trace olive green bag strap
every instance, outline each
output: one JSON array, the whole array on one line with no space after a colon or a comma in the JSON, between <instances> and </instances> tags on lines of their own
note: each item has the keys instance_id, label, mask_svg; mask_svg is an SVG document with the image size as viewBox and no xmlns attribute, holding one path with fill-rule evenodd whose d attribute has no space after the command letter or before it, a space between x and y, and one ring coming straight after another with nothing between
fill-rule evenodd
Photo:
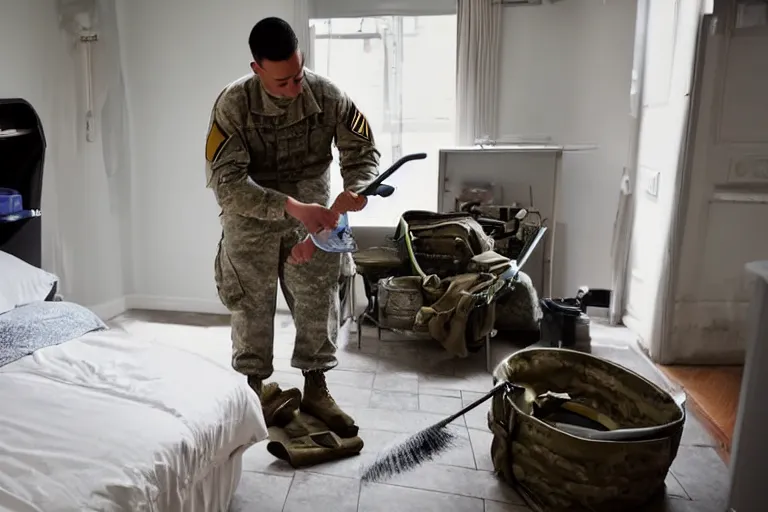
<instances>
[{"instance_id":1,"label":"olive green bag strap","mask_svg":"<svg viewBox=\"0 0 768 512\"><path fill-rule=\"evenodd\" d=\"M419 276L423 279L427 279L427 276L420 266L416 259L413 247L412 233L406 220L402 216L400 219L400 231L403 236L411 269L414 274Z\"/></svg>"}]
</instances>

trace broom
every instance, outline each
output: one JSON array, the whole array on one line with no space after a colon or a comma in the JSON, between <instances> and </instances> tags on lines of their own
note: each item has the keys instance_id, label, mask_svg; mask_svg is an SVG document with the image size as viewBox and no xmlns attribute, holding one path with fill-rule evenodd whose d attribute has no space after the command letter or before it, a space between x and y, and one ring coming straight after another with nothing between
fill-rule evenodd
<instances>
[{"instance_id":1,"label":"broom","mask_svg":"<svg viewBox=\"0 0 768 512\"><path fill-rule=\"evenodd\" d=\"M362 480L366 482L382 480L398 474L407 472L436 457L455 445L456 435L447 427L450 423L503 391L524 390L522 387L505 381L497 385L485 395L460 411L415 434L378 457L363 473ZM536 234L527 241L521 252L516 267L510 269L512 275L499 280L485 291L479 293L483 296L476 307L489 304L501 295L513 288L521 268L548 228L542 226L538 228ZM427 277L416 260L407 222L401 218L401 229L404 234L406 248L414 271L423 278Z\"/></svg>"},{"instance_id":2,"label":"broom","mask_svg":"<svg viewBox=\"0 0 768 512\"><path fill-rule=\"evenodd\" d=\"M509 391L522 388L505 381L497 385L485 395L456 413L425 429L411 436L381 455L363 472L362 480L366 482L379 481L409 471L434 458L455 445L456 436L448 427L450 423L503 391Z\"/></svg>"}]
</instances>

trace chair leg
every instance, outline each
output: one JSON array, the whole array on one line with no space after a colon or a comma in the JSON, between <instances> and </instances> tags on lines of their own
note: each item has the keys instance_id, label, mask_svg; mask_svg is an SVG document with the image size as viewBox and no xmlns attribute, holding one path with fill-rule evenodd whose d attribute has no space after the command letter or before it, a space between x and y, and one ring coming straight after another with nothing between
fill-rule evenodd
<instances>
[{"instance_id":1,"label":"chair leg","mask_svg":"<svg viewBox=\"0 0 768 512\"><path fill-rule=\"evenodd\" d=\"M491 335L490 333L486 335L485 340L486 364L487 372L492 373L493 371L492 364L491 341Z\"/></svg>"},{"instance_id":2,"label":"chair leg","mask_svg":"<svg viewBox=\"0 0 768 512\"><path fill-rule=\"evenodd\" d=\"M366 316L368 305L359 315L358 314L356 319L357 327L357 340L358 350L361 350L362 346L362 334L363 322Z\"/></svg>"},{"instance_id":3,"label":"chair leg","mask_svg":"<svg viewBox=\"0 0 768 512\"><path fill-rule=\"evenodd\" d=\"M362 330L362 321L363 315L361 314L357 319L357 346L358 350L361 350Z\"/></svg>"}]
</instances>

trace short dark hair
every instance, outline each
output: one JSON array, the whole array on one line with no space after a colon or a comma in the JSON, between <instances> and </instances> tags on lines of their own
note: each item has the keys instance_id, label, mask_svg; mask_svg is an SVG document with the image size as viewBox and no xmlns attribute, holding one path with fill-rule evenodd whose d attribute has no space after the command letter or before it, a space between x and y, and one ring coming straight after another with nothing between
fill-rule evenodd
<instances>
[{"instance_id":1,"label":"short dark hair","mask_svg":"<svg viewBox=\"0 0 768 512\"><path fill-rule=\"evenodd\" d=\"M276 61L284 61L289 59L298 49L298 40L296 35L291 26L285 20L275 17L268 17L258 22L253 28L250 33L249 40L249 46L253 57L256 62L260 64L263 60Z\"/></svg>"}]
</instances>

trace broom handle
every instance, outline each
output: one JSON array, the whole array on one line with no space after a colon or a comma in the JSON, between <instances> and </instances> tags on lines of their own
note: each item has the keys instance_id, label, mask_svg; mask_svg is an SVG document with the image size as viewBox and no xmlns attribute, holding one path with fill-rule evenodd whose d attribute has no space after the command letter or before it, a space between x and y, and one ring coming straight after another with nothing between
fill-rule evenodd
<instances>
[{"instance_id":1,"label":"broom handle","mask_svg":"<svg viewBox=\"0 0 768 512\"><path fill-rule=\"evenodd\" d=\"M498 384L482 397L472 403L456 413L442 421L441 424L448 424L452 422L485 402L503 390L519 387L508 382L504 381Z\"/></svg>"}]
</instances>

